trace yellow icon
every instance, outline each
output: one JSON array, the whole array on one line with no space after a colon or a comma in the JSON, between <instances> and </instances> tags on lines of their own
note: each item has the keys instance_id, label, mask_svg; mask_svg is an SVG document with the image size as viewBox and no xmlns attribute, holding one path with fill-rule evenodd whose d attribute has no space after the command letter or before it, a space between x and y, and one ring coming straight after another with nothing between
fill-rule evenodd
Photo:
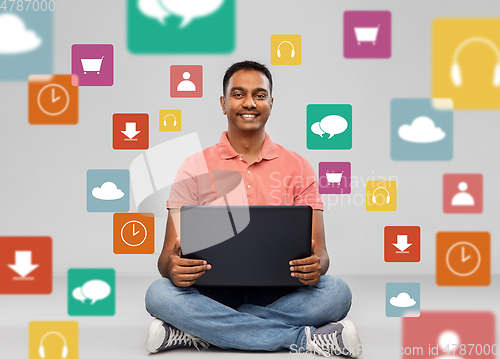
<instances>
[{"instance_id":1,"label":"yellow icon","mask_svg":"<svg viewBox=\"0 0 500 359\"><path fill-rule=\"evenodd\" d=\"M181 131L181 110L160 110L159 115L159 131Z\"/></svg>"},{"instance_id":2,"label":"yellow icon","mask_svg":"<svg viewBox=\"0 0 500 359\"><path fill-rule=\"evenodd\" d=\"M301 65L301 35L271 35L271 65Z\"/></svg>"},{"instance_id":3,"label":"yellow icon","mask_svg":"<svg viewBox=\"0 0 500 359\"><path fill-rule=\"evenodd\" d=\"M396 211L397 207L397 186L396 181L366 181L366 211Z\"/></svg>"},{"instance_id":4,"label":"yellow icon","mask_svg":"<svg viewBox=\"0 0 500 359\"><path fill-rule=\"evenodd\" d=\"M449 19L438 19L433 23L432 66L432 98L451 98L456 109L500 109L500 42L500 18L451 18Z\"/></svg>"},{"instance_id":5,"label":"yellow icon","mask_svg":"<svg viewBox=\"0 0 500 359\"><path fill-rule=\"evenodd\" d=\"M74 359L78 359L78 322L74 321L33 321L29 323L29 359L38 359L43 358L51 359L55 358Z\"/></svg>"}]
</instances>

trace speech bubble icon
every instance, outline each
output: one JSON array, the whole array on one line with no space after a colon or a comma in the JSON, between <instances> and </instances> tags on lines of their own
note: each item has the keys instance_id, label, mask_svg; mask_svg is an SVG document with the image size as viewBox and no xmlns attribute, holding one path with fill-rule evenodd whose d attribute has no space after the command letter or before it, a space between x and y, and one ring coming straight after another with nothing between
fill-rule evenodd
<instances>
[{"instance_id":1,"label":"speech bubble icon","mask_svg":"<svg viewBox=\"0 0 500 359\"><path fill-rule=\"evenodd\" d=\"M331 135L328 139L332 138L335 134L339 134L345 131L348 127L348 123L346 119L338 115L330 115L323 118L320 122L320 126L321 130Z\"/></svg>"},{"instance_id":2,"label":"speech bubble icon","mask_svg":"<svg viewBox=\"0 0 500 359\"><path fill-rule=\"evenodd\" d=\"M164 18L168 17L169 13L163 8L157 0L139 0L138 6L140 11L145 15L157 19L162 25L166 25L165 24Z\"/></svg>"},{"instance_id":3,"label":"speech bubble icon","mask_svg":"<svg viewBox=\"0 0 500 359\"><path fill-rule=\"evenodd\" d=\"M82 291L82 287L78 287L73 290L72 295L75 299L81 301L83 304L86 298L87 299L83 294Z\"/></svg>"},{"instance_id":4,"label":"speech bubble icon","mask_svg":"<svg viewBox=\"0 0 500 359\"><path fill-rule=\"evenodd\" d=\"M187 26L195 17L202 17L210 14L214 12L223 4L224 0L157 0L168 10L174 14L179 16L183 18L180 28Z\"/></svg>"},{"instance_id":5,"label":"speech bubble icon","mask_svg":"<svg viewBox=\"0 0 500 359\"><path fill-rule=\"evenodd\" d=\"M109 284L101 280L92 280L85 283L82 287L82 292L85 297L92 300L91 304L94 304L97 300L101 300L105 298L110 294L111 290Z\"/></svg>"},{"instance_id":6,"label":"speech bubble icon","mask_svg":"<svg viewBox=\"0 0 500 359\"><path fill-rule=\"evenodd\" d=\"M320 126L320 122L315 122L311 127L311 131L316 134L322 137L322 135L326 132L322 131L322 130Z\"/></svg>"}]
</instances>

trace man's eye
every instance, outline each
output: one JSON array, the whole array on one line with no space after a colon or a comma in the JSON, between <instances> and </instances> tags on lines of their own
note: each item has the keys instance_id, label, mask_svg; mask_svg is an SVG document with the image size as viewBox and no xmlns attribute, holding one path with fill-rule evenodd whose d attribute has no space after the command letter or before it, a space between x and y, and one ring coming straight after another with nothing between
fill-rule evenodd
<instances>
[{"instance_id":1,"label":"man's eye","mask_svg":"<svg viewBox=\"0 0 500 359\"><path fill-rule=\"evenodd\" d=\"M260 94L256 96L260 99L266 99L267 97L267 96L263 94Z\"/></svg>"},{"instance_id":2,"label":"man's eye","mask_svg":"<svg viewBox=\"0 0 500 359\"><path fill-rule=\"evenodd\" d=\"M240 93L235 93L234 92L233 97L240 97L243 95Z\"/></svg>"}]
</instances>

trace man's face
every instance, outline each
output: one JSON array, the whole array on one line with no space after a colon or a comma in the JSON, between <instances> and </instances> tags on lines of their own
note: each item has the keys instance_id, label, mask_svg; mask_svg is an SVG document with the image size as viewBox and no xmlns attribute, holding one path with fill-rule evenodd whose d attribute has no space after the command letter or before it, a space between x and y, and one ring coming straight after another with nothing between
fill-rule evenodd
<instances>
[{"instance_id":1,"label":"man's face","mask_svg":"<svg viewBox=\"0 0 500 359\"><path fill-rule=\"evenodd\" d=\"M239 70L232 75L227 86L225 97L221 96L220 100L224 115L227 115L229 127L234 127L243 132L254 132L264 127L270 115L273 103L273 100L270 94L270 84L265 74L255 70Z\"/></svg>"}]
</instances>

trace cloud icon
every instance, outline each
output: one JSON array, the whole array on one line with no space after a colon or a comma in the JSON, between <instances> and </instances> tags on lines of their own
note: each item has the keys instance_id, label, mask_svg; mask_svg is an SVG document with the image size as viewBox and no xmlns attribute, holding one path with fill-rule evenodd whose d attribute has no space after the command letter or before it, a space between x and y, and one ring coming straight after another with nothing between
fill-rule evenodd
<instances>
[{"instance_id":1,"label":"cloud icon","mask_svg":"<svg viewBox=\"0 0 500 359\"><path fill-rule=\"evenodd\" d=\"M396 307L402 307L404 308L414 306L417 302L409 296L410 295L405 292L401 292L397 297L392 297L390 300L390 304Z\"/></svg>"},{"instance_id":2,"label":"cloud icon","mask_svg":"<svg viewBox=\"0 0 500 359\"><path fill-rule=\"evenodd\" d=\"M18 54L31 51L39 47L43 40L32 30L27 30L24 23L21 18L13 14L4 14L0 16L0 35L0 54Z\"/></svg>"},{"instance_id":3,"label":"cloud icon","mask_svg":"<svg viewBox=\"0 0 500 359\"><path fill-rule=\"evenodd\" d=\"M428 117L424 116L416 117L412 122L410 126L406 124L401 126L398 131L399 136L404 140L409 142L420 143L427 143L436 142L442 140L447 134L440 128L436 127L432 119Z\"/></svg>"},{"instance_id":4,"label":"cloud icon","mask_svg":"<svg viewBox=\"0 0 500 359\"><path fill-rule=\"evenodd\" d=\"M118 189L116 185L112 182L104 182L101 187L95 187L92 191L92 195L96 198L102 200L116 200L121 198L124 196L124 192L122 190Z\"/></svg>"}]
</instances>

